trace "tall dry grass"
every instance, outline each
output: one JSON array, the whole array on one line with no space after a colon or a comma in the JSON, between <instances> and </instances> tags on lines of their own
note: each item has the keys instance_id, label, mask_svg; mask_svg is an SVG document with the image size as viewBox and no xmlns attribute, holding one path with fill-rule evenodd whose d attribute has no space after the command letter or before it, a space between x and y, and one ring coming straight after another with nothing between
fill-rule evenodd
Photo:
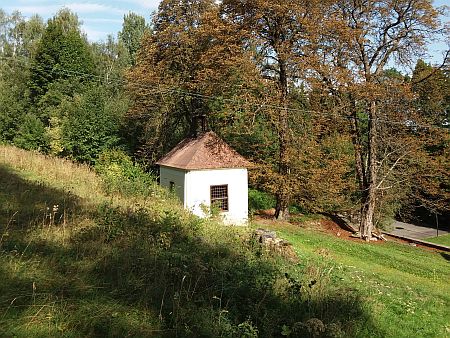
<instances>
[{"instance_id":1,"label":"tall dry grass","mask_svg":"<svg viewBox=\"0 0 450 338\"><path fill-rule=\"evenodd\" d=\"M101 179L96 173L92 167L83 164L75 163L69 160L47 155L34 151L27 151L13 146L5 145L0 145L0 163L19 173L23 177L31 181L43 183L49 186L67 191L82 199L89 204L98 204L107 202L115 206L125 207L133 209L145 207L154 210L161 210L177 208L177 212L187 216L175 198L162 189L155 186L150 187L156 192L144 198L141 196L123 196L120 194L110 194L106 193Z\"/></svg>"},{"instance_id":2,"label":"tall dry grass","mask_svg":"<svg viewBox=\"0 0 450 338\"><path fill-rule=\"evenodd\" d=\"M19 171L30 180L45 182L59 188L68 189L72 191L81 197L90 198L95 198L98 194L102 194L101 183L93 170L89 166L72 162L72 161L42 154L34 151L28 151L7 145L0 145L0 162L14 170Z\"/></svg>"},{"instance_id":3,"label":"tall dry grass","mask_svg":"<svg viewBox=\"0 0 450 338\"><path fill-rule=\"evenodd\" d=\"M142 193L142 182L146 188L148 181L123 181L124 186L112 191L104 186L105 182L91 168L65 160L6 146L0 146L0 336L32 337L37 336L80 337L164 336L195 337L273 337L289 331L307 336L311 330L319 326L320 334L346 334L351 336L354 327L346 324L357 321L367 327L369 318L357 298L328 288L320 270L309 271L302 266L292 266L264 250L247 229L223 227L213 221L201 220L185 211L170 193L149 182L149 190ZM304 292L305 288L323 287L323 293Z\"/></svg>"}]
</instances>

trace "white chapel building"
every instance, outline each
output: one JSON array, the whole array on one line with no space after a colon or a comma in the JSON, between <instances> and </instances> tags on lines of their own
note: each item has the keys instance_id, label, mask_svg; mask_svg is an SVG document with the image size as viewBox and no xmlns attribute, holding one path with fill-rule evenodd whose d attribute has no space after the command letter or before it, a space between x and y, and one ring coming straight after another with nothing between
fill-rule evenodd
<instances>
[{"instance_id":1,"label":"white chapel building","mask_svg":"<svg viewBox=\"0 0 450 338\"><path fill-rule=\"evenodd\" d=\"M187 138L182 141L166 155L156 163L160 166L160 184L175 192L182 202L185 208L190 210L199 217L207 217L211 206L219 208L225 224L244 225L248 222L248 183L247 168L251 166L250 162L240 155L213 132L201 132L197 137Z\"/></svg>"}]
</instances>

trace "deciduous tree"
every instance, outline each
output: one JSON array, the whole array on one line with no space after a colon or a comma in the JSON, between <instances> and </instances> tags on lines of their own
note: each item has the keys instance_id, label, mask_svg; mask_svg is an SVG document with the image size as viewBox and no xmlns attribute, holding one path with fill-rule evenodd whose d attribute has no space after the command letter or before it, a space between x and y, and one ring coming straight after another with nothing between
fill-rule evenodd
<instances>
[{"instance_id":1,"label":"deciduous tree","mask_svg":"<svg viewBox=\"0 0 450 338\"><path fill-rule=\"evenodd\" d=\"M238 35L232 34L228 25L220 18L219 7L214 1L204 0L184 1L166 0L161 2L158 10L153 19L152 34L145 35L136 65L128 73L129 90L135 103L127 115L132 136L138 140L138 146L142 152L142 156L152 163L179 140L196 132L198 125L197 117L205 116L212 124L217 116L211 115L218 110L224 112L224 102L220 98L233 96L239 87L244 94L246 86L252 86L251 80L247 81L248 68L255 69L250 59L241 57L243 53ZM221 117L232 121L226 113Z\"/></svg>"},{"instance_id":2,"label":"deciduous tree","mask_svg":"<svg viewBox=\"0 0 450 338\"><path fill-rule=\"evenodd\" d=\"M137 53L141 46L143 37L145 33L150 33L150 27L145 23L145 18L135 13L131 12L124 16L122 28L118 35L120 40L124 45L128 53L129 61L129 65L135 65L137 56Z\"/></svg>"},{"instance_id":3,"label":"deciduous tree","mask_svg":"<svg viewBox=\"0 0 450 338\"><path fill-rule=\"evenodd\" d=\"M361 209L360 234L363 239L370 240L374 224L374 217L382 191L390 187L385 185L387 179L403 162L407 154L411 154L410 142L404 142L399 148L397 141L394 148L389 147L385 137L392 141L395 134L399 137L406 132L412 142L418 140L411 136L412 131L407 125L412 121L418 122L417 117L408 100L410 92L408 85L386 80L384 72L389 63L395 60L404 64L410 62L424 47L426 42L439 29L438 10L427 0L412 0L351 1L344 0L335 2L326 16L329 25L321 29L322 38L317 53L317 64L316 69L328 92L341 101L341 113L347 114L350 122L355 155L356 176L359 184ZM396 128L383 128L389 125Z\"/></svg>"},{"instance_id":4,"label":"deciduous tree","mask_svg":"<svg viewBox=\"0 0 450 338\"><path fill-rule=\"evenodd\" d=\"M12 142L16 137L20 127L36 125L26 114L29 109L28 91L27 84L29 73L29 59L33 57L36 51L36 47L44 29L44 25L41 18L37 16L33 16L27 21L17 10L10 15L0 10L0 140L8 142ZM36 142L28 142L27 147L32 147L32 143L37 145ZM30 130L43 130L43 125L40 129L27 128ZM36 140L43 138L41 134Z\"/></svg>"},{"instance_id":5,"label":"deciduous tree","mask_svg":"<svg viewBox=\"0 0 450 338\"><path fill-rule=\"evenodd\" d=\"M272 107L266 111L270 117L271 126L277 135L276 141L278 149L276 163L276 172L272 173L270 181L277 197L276 218L283 219L288 217L288 206L296 186L295 177L292 172L296 154L293 144L292 114L295 104L290 97L291 92L296 90L299 85L306 80L306 74L309 68L309 58L310 46L316 31L314 27L321 18L318 2L314 1L283 1L283 2L224 0L222 4L225 18L230 21L239 29L247 33L245 42L255 53L255 61L262 75L266 80L264 84L266 91L266 107Z\"/></svg>"},{"instance_id":6,"label":"deciduous tree","mask_svg":"<svg viewBox=\"0 0 450 338\"><path fill-rule=\"evenodd\" d=\"M66 79L70 77L72 81L86 82L91 80L90 75L94 74L94 65L92 55L88 44L85 38L81 35L77 16L66 9L62 9L56 16L48 20L47 26L41 40L38 45L36 54L32 62L31 69L31 75L29 85L33 102L37 103L42 95L44 95L48 89L50 84L60 79Z\"/></svg>"}]
</instances>

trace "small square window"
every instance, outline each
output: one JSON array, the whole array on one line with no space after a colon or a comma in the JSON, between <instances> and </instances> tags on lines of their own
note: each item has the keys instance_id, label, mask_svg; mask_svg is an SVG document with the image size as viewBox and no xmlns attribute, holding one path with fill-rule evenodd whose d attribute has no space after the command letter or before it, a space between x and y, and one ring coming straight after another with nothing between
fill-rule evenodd
<instances>
[{"instance_id":1,"label":"small square window","mask_svg":"<svg viewBox=\"0 0 450 338\"><path fill-rule=\"evenodd\" d=\"M228 211L229 209L228 196L228 185L217 185L213 186L210 186L211 205L212 207L216 207L223 211Z\"/></svg>"}]
</instances>

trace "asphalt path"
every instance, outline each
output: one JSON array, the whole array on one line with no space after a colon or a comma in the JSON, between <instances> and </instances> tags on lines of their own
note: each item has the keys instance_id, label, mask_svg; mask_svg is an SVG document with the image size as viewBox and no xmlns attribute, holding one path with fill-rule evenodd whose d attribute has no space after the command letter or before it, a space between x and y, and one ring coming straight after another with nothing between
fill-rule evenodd
<instances>
[{"instance_id":1,"label":"asphalt path","mask_svg":"<svg viewBox=\"0 0 450 338\"><path fill-rule=\"evenodd\" d=\"M441 229L437 232L436 228L420 226L402 222L394 221L392 225L392 229L390 232L391 234L399 236L403 236L418 239L424 239L432 237L436 237L438 234L441 235L450 234L448 227Z\"/></svg>"}]
</instances>

